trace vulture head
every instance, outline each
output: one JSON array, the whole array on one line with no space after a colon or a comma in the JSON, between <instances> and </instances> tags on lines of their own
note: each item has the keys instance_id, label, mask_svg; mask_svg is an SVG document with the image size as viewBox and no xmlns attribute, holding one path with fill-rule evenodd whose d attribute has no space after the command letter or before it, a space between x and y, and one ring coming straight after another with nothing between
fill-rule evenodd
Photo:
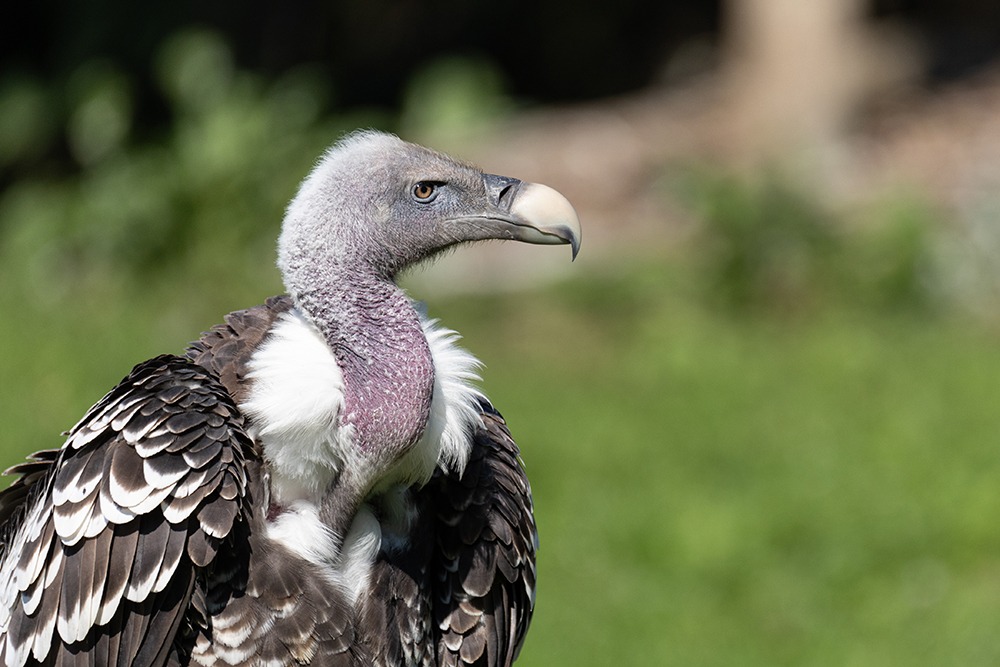
<instances>
[{"instance_id":1,"label":"vulture head","mask_svg":"<svg viewBox=\"0 0 1000 667\"><path fill-rule=\"evenodd\" d=\"M279 242L279 264L289 290L307 289L315 279L304 276L317 270L361 272L391 281L401 270L456 244L489 239L514 240L540 244L571 244L574 258L580 244L580 226L574 209L564 196L546 186L481 172L478 168L388 134L362 131L351 135L329 149L303 184L288 208Z\"/></svg>"}]
</instances>

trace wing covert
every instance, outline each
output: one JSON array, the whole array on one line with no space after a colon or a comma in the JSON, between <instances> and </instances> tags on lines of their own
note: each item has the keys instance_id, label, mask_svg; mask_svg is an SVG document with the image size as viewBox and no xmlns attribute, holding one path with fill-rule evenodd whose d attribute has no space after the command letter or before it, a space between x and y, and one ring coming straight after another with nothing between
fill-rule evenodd
<instances>
[{"instance_id":1,"label":"wing covert","mask_svg":"<svg viewBox=\"0 0 1000 667\"><path fill-rule=\"evenodd\" d=\"M440 472L431 483L436 485L437 544L438 554L432 582L432 600L439 666L462 665L509 666L518 655L530 622L535 598L537 537L530 487L519 457L519 452L501 416L490 405L483 403L483 426L475 435L471 456L462 476Z\"/></svg>"},{"instance_id":2,"label":"wing covert","mask_svg":"<svg viewBox=\"0 0 1000 667\"><path fill-rule=\"evenodd\" d=\"M71 431L61 450L36 454L36 460L10 469L23 475L0 495L0 516L6 517L0 554L0 665L71 663L81 649L93 651L89 660L108 665L161 665L177 647L174 641L190 599L198 570L208 566L238 524L244 525L249 496L245 460L254 454L238 410L222 385L202 368L186 359L165 354L135 367L128 377L93 407Z\"/></svg>"}]
</instances>

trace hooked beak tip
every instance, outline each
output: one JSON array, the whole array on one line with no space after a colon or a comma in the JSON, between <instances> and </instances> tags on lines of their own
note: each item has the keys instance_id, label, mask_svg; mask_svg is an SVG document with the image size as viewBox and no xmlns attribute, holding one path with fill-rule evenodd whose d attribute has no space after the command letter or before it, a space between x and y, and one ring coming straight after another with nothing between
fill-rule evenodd
<instances>
[{"instance_id":1,"label":"hooked beak tip","mask_svg":"<svg viewBox=\"0 0 1000 667\"><path fill-rule=\"evenodd\" d=\"M547 244L570 244L572 249L572 260L577 257L580 248L582 233L578 215L572 205L565 196L552 188L538 183L524 183L518 189L510 208L510 213L516 218L519 229L519 240L530 243Z\"/></svg>"}]
</instances>

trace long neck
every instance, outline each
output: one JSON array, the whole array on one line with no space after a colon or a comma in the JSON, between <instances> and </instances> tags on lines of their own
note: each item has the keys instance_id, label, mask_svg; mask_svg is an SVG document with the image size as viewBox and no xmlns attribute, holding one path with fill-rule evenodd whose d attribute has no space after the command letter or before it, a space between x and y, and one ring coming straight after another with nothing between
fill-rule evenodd
<instances>
[{"instance_id":1,"label":"long neck","mask_svg":"<svg viewBox=\"0 0 1000 667\"><path fill-rule=\"evenodd\" d=\"M365 455L383 461L397 458L420 437L429 419L434 373L430 351L419 319L410 301L400 288L391 282L365 273L343 272L319 289L299 297L302 304L313 317L334 353L343 374L345 402L340 421L342 425L353 428L355 443Z\"/></svg>"}]
</instances>

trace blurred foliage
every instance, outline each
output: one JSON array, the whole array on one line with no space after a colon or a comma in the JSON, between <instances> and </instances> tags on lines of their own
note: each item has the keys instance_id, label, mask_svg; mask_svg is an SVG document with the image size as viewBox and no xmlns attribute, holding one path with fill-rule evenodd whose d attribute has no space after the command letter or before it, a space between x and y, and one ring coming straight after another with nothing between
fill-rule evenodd
<instances>
[{"instance_id":1,"label":"blurred foliage","mask_svg":"<svg viewBox=\"0 0 1000 667\"><path fill-rule=\"evenodd\" d=\"M958 303L964 310L971 312L978 318L1000 326L1000 215L1000 178L993 164L984 170L986 183L978 183L950 224L936 250L941 265L948 268L936 286L948 300Z\"/></svg>"},{"instance_id":2,"label":"blurred foliage","mask_svg":"<svg viewBox=\"0 0 1000 667\"><path fill-rule=\"evenodd\" d=\"M39 156L44 149L53 143L55 132L55 115L52 111L53 102L51 92L38 80L23 74L9 73L0 78L0 169L9 169L12 165L25 163Z\"/></svg>"},{"instance_id":3,"label":"blurred foliage","mask_svg":"<svg viewBox=\"0 0 1000 667\"><path fill-rule=\"evenodd\" d=\"M335 92L318 69L303 66L271 79L239 69L228 46L215 32L187 29L174 35L158 48L154 76L169 107L170 132L152 137L135 135L130 79L106 59L82 62L63 86L46 87L25 76L9 76L0 86L0 150L0 170L9 182L0 197L0 275L29 293L31 303L55 306L81 294L120 289L166 275L194 290L204 277L277 287L272 248L283 207L313 159L334 139L353 128L368 126L405 130L407 135L447 150L504 118L513 108L502 74L482 58L448 58L429 62L409 83L398 118L372 109L335 113ZM934 271L934 221L920 200L895 197L867 209L858 225L785 175L773 171L753 179L709 168L688 168L673 183L673 191L698 218L700 233L691 246L693 276L705 285L706 296L734 309L794 313L831 300L920 311L949 294ZM50 153L53 142L62 142L76 167L71 173L34 160Z\"/></svg>"},{"instance_id":4,"label":"blurred foliage","mask_svg":"<svg viewBox=\"0 0 1000 667\"><path fill-rule=\"evenodd\" d=\"M836 254L841 248L832 217L814 200L791 188L787 182L773 178L766 178L759 182L749 182L730 175L699 171L692 172L685 183L684 195L701 225L701 255L710 289L729 305L741 308L766 304L783 304L791 306L829 289L838 282Z\"/></svg>"},{"instance_id":5,"label":"blurred foliage","mask_svg":"<svg viewBox=\"0 0 1000 667\"><path fill-rule=\"evenodd\" d=\"M235 69L228 49L216 34L187 30L164 44L158 62L158 78L171 107L173 127L161 140L130 140L131 108L128 80L103 61L81 63L62 93L67 109L57 133L51 116L41 123L35 118L43 99L57 97L21 80L10 83L0 94L0 107L17 109L0 128L0 146L8 168L22 166L33 153L45 150L30 143L52 141L56 134L62 135L79 171L71 174L45 174L14 180L0 198L0 260L5 274L28 278L19 281L35 302L58 301L83 291L106 288L114 276L143 280L170 271L198 275L250 277L272 263L273 240L287 199L322 149L348 129L384 121L374 111L360 117L327 114L329 87L308 68L295 69L272 81Z\"/></svg>"},{"instance_id":6,"label":"blurred foliage","mask_svg":"<svg viewBox=\"0 0 1000 667\"><path fill-rule=\"evenodd\" d=\"M772 312L798 313L832 300L857 306L927 311L935 301L934 283L936 275L934 228L938 223L926 203L899 195L870 205L860 211L861 220L852 220L852 213L838 212L789 177L770 171L753 178L711 169L691 168L672 184L676 195L689 207L698 223L695 270L701 272L709 296L739 310L767 309Z\"/></svg>"},{"instance_id":7,"label":"blurred foliage","mask_svg":"<svg viewBox=\"0 0 1000 667\"><path fill-rule=\"evenodd\" d=\"M512 103L505 93L505 83L501 74L488 60L451 57L433 61L415 75L407 87L400 125L405 134L442 150L460 147L470 138L494 125L510 112Z\"/></svg>"},{"instance_id":8,"label":"blurred foliage","mask_svg":"<svg viewBox=\"0 0 1000 667\"><path fill-rule=\"evenodd\" d=\"M947 305L947 300L937 287L949 269L940 258L938 250L943 238L941 224L944 217L930 204L917 195L898 193L874 203L866 209L847 240L844 260L851 268L845 272L846 283L852 290L842 298L860 300L871 306L927 313L940 310Z\"/></svg>"}]
</instances>

